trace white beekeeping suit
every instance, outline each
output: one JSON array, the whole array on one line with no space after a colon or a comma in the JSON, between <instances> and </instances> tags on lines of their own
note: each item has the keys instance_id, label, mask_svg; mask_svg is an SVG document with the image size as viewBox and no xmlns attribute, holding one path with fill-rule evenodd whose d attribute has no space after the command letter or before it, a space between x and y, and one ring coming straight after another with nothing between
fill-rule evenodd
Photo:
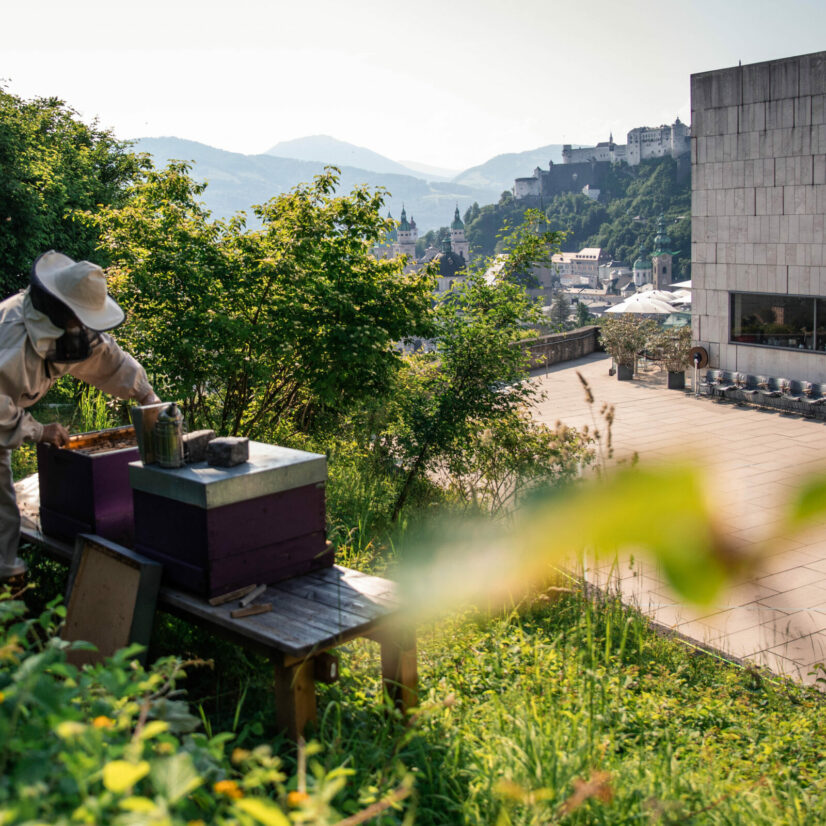
<instances>
[{"instance_id":1,"label":"white beekeeping suit","mask_svg":"<svg viewBox=\"0 0 826 826\"><path fill-rule=\"evenodd\" d=\"M26 572L26 566L17 554L20 532L20 517L16 501L11 470L11 450L26 440L65 444L69 433L58 423L40 424L26 409L42 398L57 378L69 374L119 398L136 400L142 404L159 401L147 379L145 370L135 359L121 350L112 337L99 331L111 329L123 321L123 311L107 294L104 274L99 267L86 261L78 262L51 250L39 257L33 266L31 287L0 303L0 580Z\"/></svg>"}]
</instances>

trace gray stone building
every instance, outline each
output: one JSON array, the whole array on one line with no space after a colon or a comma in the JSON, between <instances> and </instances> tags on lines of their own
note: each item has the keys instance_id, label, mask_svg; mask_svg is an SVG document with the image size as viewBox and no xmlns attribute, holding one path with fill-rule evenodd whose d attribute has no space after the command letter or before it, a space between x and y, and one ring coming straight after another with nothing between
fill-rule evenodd
<instances>
[{"instance_id":1,"label":"gray stone building","mask_svg":"<svg viewBox=\"0 0 826 826\"><path fill-rule=\"evenodd\" d=\"M694 340L709 350L711 366L754 374L826 382L826 51L814 54L696 74L691 77L692 141L692 319Z\"/></svg>"}]
</instances>

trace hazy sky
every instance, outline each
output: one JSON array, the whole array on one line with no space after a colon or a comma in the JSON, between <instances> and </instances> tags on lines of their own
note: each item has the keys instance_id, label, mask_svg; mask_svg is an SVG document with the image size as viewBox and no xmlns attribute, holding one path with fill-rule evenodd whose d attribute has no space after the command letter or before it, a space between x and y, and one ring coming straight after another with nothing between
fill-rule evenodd
<instances>
[{"instance_id":1,"label":"hazy sky","mask_svg":"<svg viewBox=\"0 0 826 826\"><path fill-rule=\"evenodd\" d=\"M613 133L619 141L631 127L689 119L689 74L826 49L826 0L584 0L380 0L169 0L126 3L116 0L0 0L0 74L8 90L23 97L59 96L89 120L95 117L122 138L173 135L244 153L261 153L277 142L312 134L329 134L395 158L459 169L483 162L498 153L527 150L553 142L591 143Z\"/></svg>"}]
</instances>

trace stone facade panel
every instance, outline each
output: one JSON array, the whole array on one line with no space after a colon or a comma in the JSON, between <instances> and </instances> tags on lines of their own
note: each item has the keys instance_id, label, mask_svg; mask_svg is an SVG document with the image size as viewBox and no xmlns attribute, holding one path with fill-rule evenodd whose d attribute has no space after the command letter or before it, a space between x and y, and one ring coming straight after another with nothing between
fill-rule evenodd
<instances>
[{"instance_id":1,"label":"stone facade panel","mask_svg":"<svg viewBox=\"0 0 826 826\"><path fill-rule=\"evenodd\" d=\"M747 104L765 101L768 99L768 93L770 82L770 69L768 64L762 63L742 67L741 71L742 103ZM704 104L698 104L698 108L703 108Z\"/></svg>"},{"instance_id":2,"label":"stone facade panel","mask_svg":"<svg viewBox=\"0 0 826 826\"><path fill-rule=\"evenodd\" d=\"M811 96L806 96L794 100L794 126L798 127L803 126L812 126L812 100Z\"/></svg>"},{"instance_id":3,"label":"stone facade panel","mask_svg":"<svg viewBox=\"0 0 826 826\"><path fill-rule=\"evenodd\" d=\"M826 89L826 56L823 52L799 57L799 95L804 96L816 94Z\"/></svg>"},{"instance_id":4,"label":"stone facade panel","mask_svg":"<svg viewBox=\"0 0 826 826\"><path fill-rule=\"evenodd\" d=\"M812 157L813 173L813 178L812 183L815 185L821 185L826 184L826 155L820 154Z\"/></svg>"},{"instance_id":5,"label":"stone facade panel","mask_svg":"<svg viewBox=\"0 0 826 826\"><path fill-rule=\"evenodd\" d=\"M812 104L811 115L811 121L812 125L820 125L826 123L826 94L816 94L811 97Z\"/></svg>"},{"instance_id":6,"label":"stone facade panel","mask_svg":"<svg viewBox=\"0 0 826 826\"><path fill-rule=\"evenodd\" d=\"M809 214L806 214L795 217L798 219L798 242L809 245L814 244L813 215Z\"/></svg>"},{"instance_id":7,"label":"stone facade panel","mask_svg":"<svg viewBox=\"0 0 826 826\"><path fill-rule=\"evenodd\" d=\"M766 127L766 102L762 102L745 104L740 107L739 120L739 131L745 132L756 131L763 131Z\"/></svg>"},{"instance_id":8,"label":"stone facade panel","mask_svg":"<svg viewBox=\"0 0 826 826\"><path fill-rule=\"evenodd\" d=\"M769 101L766 105L766 129L781 129L792 128L795 124L795 101L792 97L782 99Z\"/></svg>"},{"instance_id":9,"label":"stone facade panel","mask_svg":"<svg viewBox=\"0 0 826 826\"><path fill-rule=\"evenodd\" d=\"M796 98L799 94L799 62L795 59L775 61L770 63L770 75L769 100L779 100L785 98Z\"/></svg>"}]
</instances>

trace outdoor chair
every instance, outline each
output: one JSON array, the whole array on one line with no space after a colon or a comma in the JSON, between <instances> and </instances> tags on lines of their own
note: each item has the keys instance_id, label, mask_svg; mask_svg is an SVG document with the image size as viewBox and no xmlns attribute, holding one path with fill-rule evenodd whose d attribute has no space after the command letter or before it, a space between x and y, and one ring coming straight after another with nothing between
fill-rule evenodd
<instances>
[{"instance_id":1,"label":"outdoor chair","mask_svg":"<svg viewBox=\"0 0 826 826\"><path fill-rule=\"evenodd\" d=\"M807 406L812 407L826 403L826 384L810 383L808 388L808 392L803 396L802 401Z\"/></svg>"},{"instance_id":2,"label":"outdoor chair","mask_svg":"<svg viewBox=\"0 0 826 826\"><path fill-rule=\"evenodd\" d=\"M801 402L806 396L810 387L810 383L796 380L789 380L787 386L786 391L781 395L784 399L795 402Z\"/></svg>"},{"instance_id":3,"label":"outdoor chair","mask_svg":"<svg viewBox=\"0 0 826 826\"><path fill-rule=\"evenodd\" d=\"M718 369L708 369L700 383L700 392L705 395L714 396L718 388L719 381L722 371Z\"/></svg>"},{"instance_id":4,"label":"outdoor chair","mask_svg":"<svg viewBox=\"0 0 826 826\"><path fill-rule=\"evenodd\" d=\"M755 396L759 391L759 380L767 377L758 377L750 374L738 373L737 376L737 383L738 389L748 397L750 398Z\"/></svg>"},{"instance_id":5,"label":"outdoor chair","mask_svg":"<svg viewBox=\"0 0 826 826\"><path fill-rule=\"evenodd\" d=\"M717 391L721 397L725 397L726 393L737 389L736 374L729 371L721 371L721 374L718 380Z\"/></svg>"},{"instance_id":6,"label":"outdoor chair","mask_svg":"<svg viewBox=\"0 0 826 826\"><path fill-rule=\"evenodd\" d=\"M781 396L783 392L783 388L788 384L788 380L784 378L774 378L762 376L758 376L758 394L766 398L777 398Z\"/></svg>"}]
</instances>

